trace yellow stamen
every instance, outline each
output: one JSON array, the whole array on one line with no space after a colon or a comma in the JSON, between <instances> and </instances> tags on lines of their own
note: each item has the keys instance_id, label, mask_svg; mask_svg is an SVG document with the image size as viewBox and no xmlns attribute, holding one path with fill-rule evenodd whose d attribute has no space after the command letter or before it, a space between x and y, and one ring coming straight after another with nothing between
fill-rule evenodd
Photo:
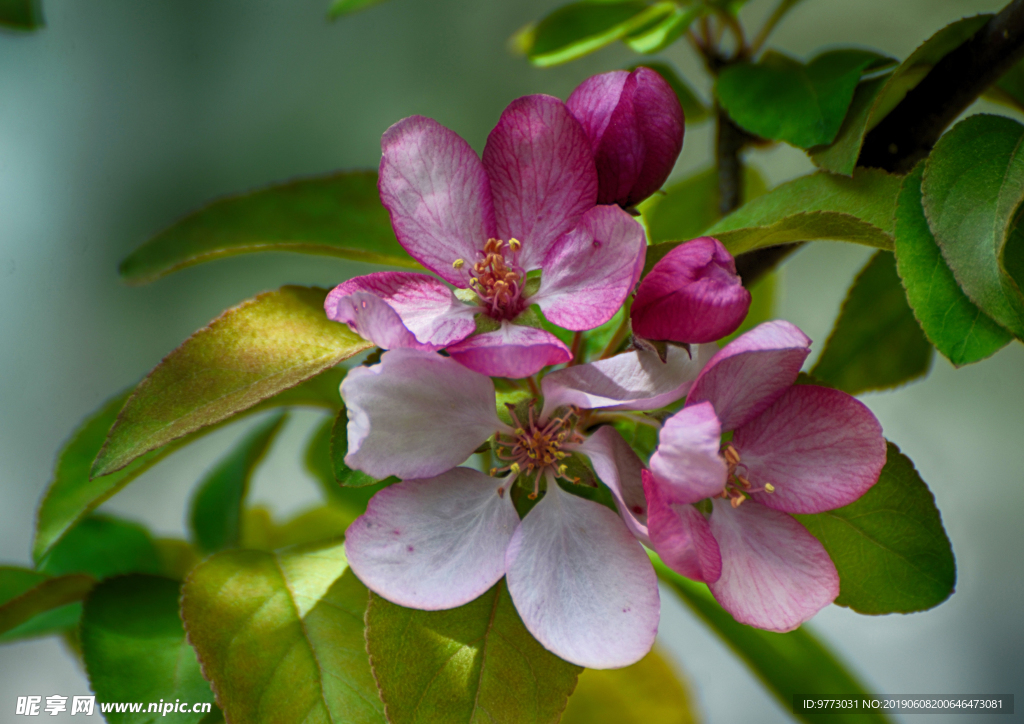
<instances>
[{"instance_id":1,"label":"yellow stamen","mask_svg":"<svg viewBox=\"0 0 1024 724\"><path fill-rule=\"evenodd\" d=\"M769 493L771 493L775 491L775 486L769 483L765 483L765 491Z\"/></svg>"},{"instance_id":2,"label":"yellow stamen","mask_svg":"<svg viewBox=\"0 0 1024 724\"><path fill-rule=\"evenodd\" d=\"M514 474L517 475L521 472L521 468L517 462L513 462L510 467L510 471Z\"/></svg>"},{"instance_id":3,"label":"yellow stamen","mask_svg":"<svg viewBox=\"0 0 1024 724\"><path fill-rule=\"evenodd\" d=\"M513 238L508 241L510 250L514 252L519 251L521 247L521 243L518 239Z\"/></svg>"},{"instance_id":4,"label":"yellow stamen","mask_svg":"<svg viewBox=\"0 0 1024 724\"><path fill-rule=\"evenodd\" d=\"M462 268L465 264L465 260L461 258L457 258L452 264L453 268L458 269Z\"/></svg>"}]
</instances>

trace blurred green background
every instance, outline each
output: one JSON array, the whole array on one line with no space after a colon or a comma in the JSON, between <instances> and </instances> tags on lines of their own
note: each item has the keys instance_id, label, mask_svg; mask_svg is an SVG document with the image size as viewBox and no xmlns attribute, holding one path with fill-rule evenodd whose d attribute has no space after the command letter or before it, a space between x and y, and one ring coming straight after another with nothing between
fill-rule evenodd
<instances>
[{"instance_id":1,"label":"blurred green background","mask_svg":"<svg viewBox=\"0 0 1024 724\"><path fill-rule=\"evenodd\" d=\"M132 385L180 342L230 304L283 283L331 285L371 269L361 264L289 255L254 255L189 268L146 287L128 288L117 279L117 263L138 244L210 198L302 175L378 164L380 133L403 116L425 114L456 130L479 150L503 107L515 97L540 91L564 97L586 76L633 62L635 56L617 46L558 69L538 70L508 52L506 40L517 29L561 4L552 0L394 0L333 23L326 22L326 1L215 0L47 0L45 29L33 34L0 33L0 446L0 561L27 565L36 504L49 478L56 450L82 418L119 390ZM937 499L959 563L957 593L930 613L872 618L830 606L811 625L881 694L1008 694L1024 692L1024 569L1020 518L1024 508L1024 348L1015 343L980 365L957 371L939 357L929 378L899 390L864 396L890 437L914 460ZM998 9L1002 2L982 0L804 0L769 44L799 56L840 44L874 48L902 58L934 31L961 16ZM708 722L776 722L790 719L744 667L665 591L661 639L696 689L698 707ZM849 283L871 252L858 247L818 243L788 261L777 315L801 325L821 349ZM191 487L247 422L217 432L164 462L103 507L145 522L161 535L181 535ZM0 720L11 720L18 695L85 694L89 683L55 638L0 647ZM311 412L296 415L257 476L252 497L284 515L302 509L317 497L316 487L300 466L300 447L319 417ZM748 156L774 185L811 169L802 152L782 147ZM709 162L712 127L689 128L676 177ZM663 55L705 92L708 83L695 57L681 43ZM754 25L774 3L752 0L743 14Z\"/></svg>"}]
</instances>

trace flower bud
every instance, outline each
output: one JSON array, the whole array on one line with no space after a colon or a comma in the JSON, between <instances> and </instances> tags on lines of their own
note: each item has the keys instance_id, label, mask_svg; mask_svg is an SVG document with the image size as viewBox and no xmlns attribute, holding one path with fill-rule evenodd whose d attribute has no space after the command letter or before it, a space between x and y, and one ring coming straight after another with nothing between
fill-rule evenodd
<instances>
[{"instance_id":1,"label":"flower bud","mask_svg":"<svg viewBox=\"0 0 1024 724\"><path fill-rule=\"evenodd\" d=\"M586 131L595 158L599 180L598 204L617 204L625 208L631 207L649 196L661 187L671 171L682 147L684 130L684 115L677 96L660 74L648 68L640 67L631 72L615 71L591 77L578 86L568 98L567 106Z\"/></svg>"},{"instance_id":2,"label":"flower bud","mask_svg":"<svg viewBox=\"0 0 1024 724\"><path fill-rule=\"evenodd\" d=\"M634 334L647 340L664 340L685 343L703 343L717 340L735 331L746 316L751 300L750 293L744 288L736 271L734 259L718 240L710 237L701 237L680 245L660 259L639 285L631 310L631 319Z\"/></svg>"}]
</instances>

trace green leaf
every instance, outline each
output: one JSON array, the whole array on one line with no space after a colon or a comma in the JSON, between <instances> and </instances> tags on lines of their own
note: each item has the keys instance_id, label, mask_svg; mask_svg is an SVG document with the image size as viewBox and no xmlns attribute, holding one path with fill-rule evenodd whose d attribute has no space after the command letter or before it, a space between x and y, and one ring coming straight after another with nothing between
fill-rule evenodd
<instances>
[{"instance_id":1,"label":"green leaf","mask_svg":"<svg viewBox=\"0 0 1024 724\"><path fill-rule=\"evenodd\" d=\"M99 580L129 573L159 573L161 569L161 559L155 543L147 530L138 524L104 515L91 515L78 522L39 562L38 569L42 572L54 576L75 573L86 573Z\"/></svg>"},{"instance_id":2,"label":"green leaf","mask_svg":"<svg viewBox=\"0 0 1024 724\"><path fill-rule=\"evenodd\" d=\"M178 613L179 584L169 579L146 575L132 575L100 583L85 601L81 627L81 641L84 660L92 690L101 703L137 701L175 703L179 701L189 703L188 713L175 712L172 720L184 724L197 724L213 710L214 695L202 674L194 651L188 642ZM155 724L164 720L167 712L109 712L104 715L110 724ZM190 711L195 703L206 703L206 713Z\"/></svg>"},{"instance_id":3,"label":"green leaf","mask_svg":"<svg viewBox=\"0 0 1024 724\"><path fill-rule=\"evenodd\" d=\"M991 18L991 13L962 19L942 28L920 46L889 75L884 78L865 82L860 85L841 129L829 146L811 149L813 162L826 170L847 175L852 173L867 133L879 123L927 74L937 62L968 39Z\"/></svg>"},{"instance_id":4,"label":"green leaf","mask_svg":"<svg viewBox=\"0 0 1024 724\"><path fill-rule=\"evenodd\" d=\"M691 126L702 122L711 117L710 109L693 88L670 66L666 63L645 61L625 68L631 71L641 66L646 67L659 73L673 89L683 109L686 125Z\"/></svg>"},{"instance_id":5,"label":"green leaf","mask_svg":"<svg viewBox=\"0 0 1024 724\"><path fill-rule=\"evenodd\" d=\"M502 580L479 598L459 608L440 611L425 611L403 608L371 593L366 619L368 651L390 724L443 721L449 724L488 722L515 724L558 723L581 668L564 661L542 647L524 627Z\"/></svg>"},{"instance_id":6,"label":"green leaf","mask_svg":"<svg viewBox=\"0 0 1024 724\"><path fill-rule=\"evenodd\" d=\"M40 0L0 0L0 26L17 30L25 30L29 31L44 27L44 22Z\"/></svg>"},{"instance_id":7,"label":"green leaf","mask_svg":"<svg viewBox=\"0 0 1024 724\"><path fill-rule=\"evenodd\" d=\"M838 509L817 514L795 516L824 546L835 564L840 577L840 594L835 603L865 614L907 613L929 609L943 602L953 593L956 581L956 568L952 548L944 530L934 497L915 469L912 462L890 441L887 450L887 460L877 483L855 502Z\"/></svg>"},{"instance_id":8,"label":"green leaf","mask_svg":"<svg viewBox=\"0 0 1024 724\"><path fill-rule=\"evenodd\" d=\"M121 470L107 475L90 478L90 469L129 393L125 392L108 401L101 409L82 424L60 452L53 479L41 503L37 518L33 557L37 562L80 519L168 454L218 427L218 425L203 428L179 440L140 457ZM341 403L338 388L345 371L341 369L331 369L248 410L243 414L252 414L267 408L285 405L310 405L337 409Z\"/></svg>"},{"instance_id":9,"label":"green leaf","mask_svg":"<svg viewBox=\"0 0 1024 724\"><path fill-rule=\"evenodd\" d=\"M119 470L140 456L196 430L221 421L314 376L373 345L352 332L347 325L329 321L323 311L324 289L286 286L276 291L266 292L229 309L174 350L137 386L121 411L91 470L94 478Z\"/></svg>"},{"instance_id":10,"label":"green leaf","mask_svg":"<svg viewBox=\"0 0 1024 724\"><path fill-rule=\"evenodd\" d=\"M338 723L385 721L365 649L363 620L368 591L349 569L342 542L331 542L275 553L236 549L217 554L195 568L184 585L180 611L190 640L195 647L204 672L218 692L218 700L227 720L255 724L290 721Z\"/></svg>"},{"instance_id":11,"label":"green leaf","mask_svg":"<svg viewBox=\"0 0 1024 724\"><path fill-rule=\"evenodd\" d=\"M241 534L241 519L243 503L252 474L269 449L286 418L286 412L279 412L258 425L239 441L235 446L204 478L192 500L190 522L195 542L200 551L207 554L239 545Z\"/></svg>"},{"instance_id":12,"label":"green leaf","mask_svg":"<svg viewBox=\"0 0 1024 724\"><path fill-rule=\"evenodd\" d=\"M792 711L794 694L809 698L864 699L873 697L828 649L812 635L806 626L787 633L774 633L740 624L713 599L705 584L693 582L672 571L651 552L652 561L660 579L674 590L688 607L695 613L741 658L787 711ZM794 716L810 724L863 724L867 722L887 723L891 721L881 710L841 710L829 709L798 711Z\"/></svg>"},{"instance_id":13,"label":"green leaf","mask_svg":"<svg viewBox=\"0 0 1024 724\"><path fill-rule=\"evenodd\" d=\"M1024 125L1002 116L976 115L957 124L939 140L926 161L922 183L923 207L934 237L957 281L969 298L984 312L1020 339L1024 337L1024 274L1015 262L1024 248L1024 240L1015 232L1018 210L1024 198Z\"/></svg>"},{"instance_id":14,"label":"green leaf","mask_svg":"<svg viewBox=\"0 0 1024 724\"><path fill-rule=\"evenodd\" d=\"M689 240L697 237L719 220L719 192L717 170L713 167L704 170L671 185L660 194L655 194L639 206L647 225L651 245L670 240ZM767 193L767 185L756 168L745 164L743 199L749 201Z\"/></svg>"},{"instance_id":15,"label":"green leaf","mask_svg":"<svg viewBox=\"0 0 1024 724\"><path fill-rule=\"evenodd\" d=\"M915 316L931 343L956 366L966 365L988 357L1006 345L1012 337L1008 332L980 310L963 292L945 261L928 226L922 205L921 184L924 165L922 161L904 180L897 207L896 224L896 254L898 269Z\"/></svg>"},{"instance_id":16,"label":"green leaf","mask_svg":"<svg viewBox=\"0 0 1024 724\"><path fill-rule=\"evenodd\" d=\"M676 8L675 2L659 2L651 6L639 0L627 0L622 2L578 2L559 8L535 25L528 26L513 38L512 44L523 51L534 65L545 67L561 64L584 56L623 38L672 14Z\"/></svg>"},{"instance_id":17,"label":"green leaf","mask_svg":"<svg viewBox=\"0 0 1024 724\"><path fill-rule=\"evenodd\" d=\"M648 655L635 664L621 669L604 670L586 669L580 674L576 689L569 700L560 724L691 724L697 721L690 704L690 695L678 675L655 647Z\"/></svg>"},{"instance_id":18,"label":"green leaf","mask_svg":"<svg viewBox=\"0 0 1024 724\"><path fill-rule=\"evenodd\" d=\"M863 71L884 63L886 58L870 51L844 49L824 52L805 64L778 52L769 51L755 64L744 62L728 65L722 69L715 86L719 102L737 124L754 134L768 139L784 141L804 149L834 141L846 114Z\"/></svg>"},{"instance_id":19,"label":"green leaf","mask_svg":"<svg viewBox=\"0 0 1024 724\"><path fill-rule=\"evenodd\" d=\"M285 251L324 255L382 264L420 268L399 244L392 230L388 214L379 200L376 171L355 171L299 180L216 201L188 215L144 244L123 261L120 267L121 276L131 283L146 283L188 266L224 257L261 251Z\"/></svg>"},{"instance_id":20,"label":"green leaf","mask_svg":"<svg viewBox=\"0 0 1024 724\"><path fill-rule=\"evenodd\" d=\"M0 634L5 634L0 640L4 642L51 632L77 621L78 607L67 606L82 600L97 582L91 575L76 573L54 577L12 567L0 568ZM38 619L43 615L56 612L65 609L55 618L51 617L41 626Z\"/></svg>"},{"instance_id":21,"label":"green leaf","mask_svg":"<svg viewBox=\"0 0 1024 724\"><path fill-rule=\"evenodd\" d=\"M750 250L794 241L823 240L847 241L889 250L893 249L894 214L895 204L900 185L900 178L877 169L859 169L852 178L820 172L799 178L779 186L746 204L707 230L706 234L716 237L735 255Z\"/></svg>"},{"instance_id":22,"label":"green leaf","mask_svg":"<svg viewBox=\"0 0 1024 724\"><path fill-rule=\"evenodd\" d=\"M328 18L335 19L343 15L350 14L381 2L383 0L333 0L328 11Z\"/></svg>"},{"instance_id":23,"label":"green leaf","mask_svg":"<svg viewBox=\"0 0 1024 724\"><path fill-rule=\"evenodd\" d=\"M347 508L334 504L329 504L309 509L282 523L275 522L269 510L260 506L246 508L243 515L241 547L254 550L271 551L298 545L307 545L341 537L347 528L357 516Z\"/></svg>"},{"instance_id":24,"label":"green leaf","mask_svg":"<svg viewBox=\"0 0 1024 724\"><path fill-rule=\"evenodd\" d=\"M687 31L694 21L710 12L710 8L702 3L698 3L689 7L676 6L671 13L651 26L637 31L626 36L623 40L628 47L635 52L643 54L652 54L660 52L675 42L681 35Z\"/></svg>"},{"instance_id":25,"label":"green leaf","mask_svg":"<svg viewBox=\"0 0 1024 724\"><path fill-rule=\"evenodd\" d=\"M897 273L894 254L880 250L874 255L855 280L849 291L833 330L811 374L828 385L851 394L894 387L926 374L930 367L933 349L916 321Z\"/></svg>"}]
</instances>

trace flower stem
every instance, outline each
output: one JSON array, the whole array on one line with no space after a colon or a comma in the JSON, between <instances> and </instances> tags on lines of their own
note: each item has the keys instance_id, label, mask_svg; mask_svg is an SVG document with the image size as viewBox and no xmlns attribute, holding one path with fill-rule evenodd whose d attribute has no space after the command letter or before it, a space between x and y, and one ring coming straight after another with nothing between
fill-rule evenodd
<instances>
[{"instance_id":1,"label":"flower stem","mask_svg":"<svg viewBox=\"0 0 1024 724\"><path fill-rule=\"evenodd\" d=\"M582 363L580 362L584 361L580 359L579 354L582 344L583 338L583 331L576 331L573 336L570 351L572 358L567 366L571 366Z\"/></svg>"},{"instance_id":2,"label":"flower stem","mask_svg":"<svg viewBox=\"0 0 1024 724\"><path fill-rule=\"evenodd\" d=\"M627 298L624 307L623 319L600 356L599 359L606 359L614 355L628 335L630 330L630 314L631 298Z\"/></svg>"}]
</instances>

